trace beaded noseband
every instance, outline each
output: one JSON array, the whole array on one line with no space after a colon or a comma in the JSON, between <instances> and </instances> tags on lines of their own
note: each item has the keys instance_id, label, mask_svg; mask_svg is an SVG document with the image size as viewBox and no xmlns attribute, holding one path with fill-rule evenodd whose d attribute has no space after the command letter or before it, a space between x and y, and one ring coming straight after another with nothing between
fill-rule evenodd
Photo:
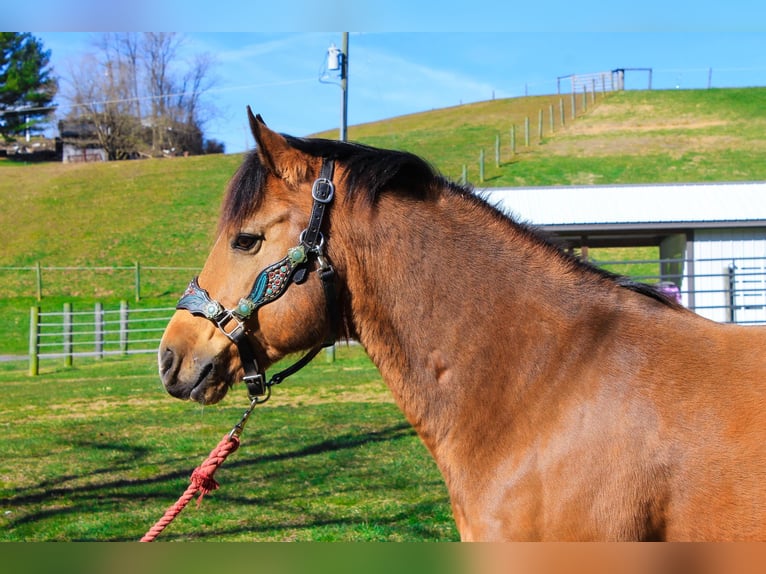
<instances>
[{"instance_id":1,"label":"beaded noseband","mask_svg":"<svg viewBox=\"0 0 766 574\"><path fill-rule=\"evenodd\" d=\"M319 177L312 186L313 205L308 227L300 234L300 244L287 250L287 254L283 259L263 269L256 278L249 294L241 299L235 307L228 309L210 296L206 290L199 285L198 277L193 278L177 304L176 309L182 309L211 321L237 346L245 373L244 378L252 402L265 394L267 400L271 387L307 364L321 348L334 343L335 333L333 328L328 339L310 351L294 365L274 375L267 384L264 371L260 368L246 333L245 323L259 308L281 297L292 283L301 283L306 280L307 266L312 257L318 262L317 271L324 288L327 310L331 326L335 323L336 299L334 285L335 271L324 255L324 239L321 232L325 211L334 198L334 186L332 182L334 164L333 160L323 160Z\"/></svg>"}]
</instances>

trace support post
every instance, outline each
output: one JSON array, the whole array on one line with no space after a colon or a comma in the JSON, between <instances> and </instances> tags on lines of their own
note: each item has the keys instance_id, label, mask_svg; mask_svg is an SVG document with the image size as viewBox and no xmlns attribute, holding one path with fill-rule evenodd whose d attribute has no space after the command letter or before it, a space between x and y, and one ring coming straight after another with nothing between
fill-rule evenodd
<instances>
[{"instance_id":1,"label":"support post","mask_svg":"<svg viewBox=\"0 0 766 574\"><path fill-rule=\"evenodd\" d=\"M73 364L73 338L72 305L71 303L64 303L63 308L63 349L65 356L65 365L70 368Z\"/></svg>"},{"instance_id":2,"label":"support post","mask_svg":"<svg viewBox=\"0 0 766 574\"><path fill-rule=\"evenodd\" d=\"M127 300L121 300L120 303L119 336L119 342L120 350L123 355L127 355L128 349L128 336L129 332L128 328L129 308Z\"/></svg>"},{"instance_id":3,"label":"support post","mask_svg":"<svg viewBox=\"0 0 766 574\"><path fill-rule=\"evenodd\" d=\"M563 100L563 98L560 98L559 101L560 123L562 129L565 125L565 108Z\"/></svg>"},{"instance_id":4,"label":"support post","mask_svg":"<svg viewBox=\"0 0 766 574\"><path fill-rule=\"evenodd\" d=\"M516 129L515 124L511 124L510 135L510 140L511 154L512 156L516 154Z\"/></svg>"},{"instance_id":5,"label":"support post","mask_svg":"<svg viewBox=\"0 0 766 574\"><path fill-rule=\"evenodd\" d=\"M30 310L29 355L29 376L37 376L39 373L39 326L40 306L33 306Z\"/></svg>"},{"instance_id":6,"label":"support post","mask_svg":"<svg viewBox=\"0 0 766 574\"><path fill-rule=\"evenodd\" d=\"M41 265L38 260L35 267L36 273L36 299L38 302L42 300L42 274Z\"/></svg>"},{"instance_id":7,"label":"support post","mask_svg":"<svg viewBox=\"0 0 766 574\"><path fill-rule=\"evenodd\" d=\"M136 302L139 302L141 297L141 269L139 261L135 261L135 298Z\"/></svg>"},{"instance_id":8,"label":"support post","mask_svg":"<svg viewBox=\"0 0 766 574\"><path fill-rule=\"evenodd\" d=\"M554 108L553 104L549 104L549 119L550 133L552 134L555 130L555 123Z\"/></svg>"},{"instance_id":9,"label":"support post","mask_svg":"<svg viewBox=\"0 0 766 574\"><path fill-rule=\"evenodd\" d=\"M95 303L94 320L95 344L95 353L98 358L103 358L104 344L104 315L102 303Z\"/></svg>"},{"instance_id":10,"label":"support post","mask_svg":"<svg viewBox=\"0 0 766 574\"><path fill-rule=\"evenodd\" d=\"M530 144L530 121L528 116L526 116L525 119L525 145L527 148Z\"/></svg>"}]
</instances>

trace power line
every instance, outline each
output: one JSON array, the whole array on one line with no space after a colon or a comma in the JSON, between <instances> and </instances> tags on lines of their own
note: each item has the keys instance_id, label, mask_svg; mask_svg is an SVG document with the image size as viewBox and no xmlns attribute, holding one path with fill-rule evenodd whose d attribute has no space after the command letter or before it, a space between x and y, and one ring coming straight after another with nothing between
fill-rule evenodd
<instances>
[{"instance_id":1,"label":"power line","mask_svg":"<svg viewBox=\"0 0 766 574\"><path fill-rule=\"evenodd\" d=\"M114 104L119 104L144 101L149 101L164 98L171 98L192 95L196 92L190 91L183 91L160 95L123 98L77 103L70 103L53 106L30 107L11 110L0 110L0 116L42 111L55 111L62 108L71 109L88 106L100 106ZM313 83L315 78L310 78L253 84L234 86L227 86L219 88L212 88L205 90L201 93L217 93L249 89L263 88L292 85L304 83Z\"/></svg>"},{"instance_id":2,"label":"power line","mask_svg":"<svg viewBox=\"0 0 766 574\"><path fill-rule=\"evenodd\" d=\"M190 91L184 91L167 94L126 98L121 98L109 100L85 102L86 103L72 103L68 104L69 109L79 107L101 105L115 104L155 100L163 98L170 98L188 95L192 95L196 92ZM291 85L302 83L314 82L315 78L308 78L306 79L288 80L276 82L235 86L229 86L218 88L212 88L200 92L205 94L250 89Z\"/></svg>"}]
</instances>

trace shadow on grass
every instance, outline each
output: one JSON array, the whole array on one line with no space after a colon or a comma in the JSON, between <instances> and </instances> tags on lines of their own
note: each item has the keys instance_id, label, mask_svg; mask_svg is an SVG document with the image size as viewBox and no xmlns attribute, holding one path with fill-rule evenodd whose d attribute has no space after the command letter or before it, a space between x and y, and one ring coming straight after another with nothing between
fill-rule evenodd
<instances>
[{"instance_id":1,"label":"shadow on grass","mask_svg":"<svg viewBox=\"0 0 766 574\"><path fill-rule=\"evenodd\" d=\"M157 512L157 520L186 488L191 471L207 454L201 452L197 461L182 457L166 457L158 463L157 448L95 440L68 441L81 453L108 451L113 459L106 464L100 461L98 469L46 478L30 486L18 489L0 503L7 540L42 539L48 531L52 539L125 541L138 539L152 524L146 523L142 531L125 534L126 530L134 530L147 512ZM223 464L221 469L227 471L222 489L214 495L229 507L280 507L283 514L302 514L301 521L283 520L284 524L275 524L272 518L263 528L249 520L240 521L236 527L211 530L206 528L197 533L162 535L164 539L225 537L285 529L362 524L369 520L379 524L396 524L405 521L415 513L434 514L444 501L436 503L400 501L395 510L375 517L328 516L325 512L310 514L308 522L300 501L307 496L306 477L318 484L320 491L337 495L345 490L358 492L381 488L379 467L364 467L351 478L336 484L333 475L343 465L334 460L339 454L379 443L387 443L412 437L415 433L407 423L399 423L376 431L344 434L300 447L263 455L247 456L247 448L242 448ZM67 525L82 518L92 521L101 516L114 525L97 528ZM434 537L429 528L416 525L407 527L408 535L416 539L421 535ZM155 467L166 470L145 478L135 476ZM245 443L252 449L258 449L258 435L252 435ZM254 496L254 479L269 484ZM402 477L388 480L396 485L396 480L407 481ZM51 527L48 521L58 521L59 526ZM271 463L280 463L277 468L269 467ZM119 530L122 535L115 536L113 530ZM114 478L122 474L129 478Z\"/></svg>"}]
</instances>

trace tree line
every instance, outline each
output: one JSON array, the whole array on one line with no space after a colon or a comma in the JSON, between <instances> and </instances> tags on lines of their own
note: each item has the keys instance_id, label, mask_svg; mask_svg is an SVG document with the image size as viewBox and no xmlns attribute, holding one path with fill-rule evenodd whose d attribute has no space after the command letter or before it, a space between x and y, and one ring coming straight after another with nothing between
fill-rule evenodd
<instances>
[{"instance_id":1,"label":"tree line","mask_svg":"<svg viewBox=\"0 0 766 574\"><path fill-rule=\"evenodd\" d=\"M36 39L27 34L23 41L36 44L38 51L45 57L39 59L39 79L48 81L46 93L50 94L49 105L61 84L66 113L59 115L59 131L63 137L76 137L81 145L97 146L105 150L110 159L186 153L192 154L224 152L223 144L204 136L205 124L217 113L202 97L214 84L213 72L214 58L206 53L193 55L190 61L182 56L183 36L170 32L106 33L94 37L91 51L61 77L54 77L49 64L50 55ZM31 108L33 90L29 90L27 99L19 99L10 106ZM16 127L2 132L6 139L19 133ZM0 60L0 95L3 89L2 60Z\"/></svg>"}]
</instances>

